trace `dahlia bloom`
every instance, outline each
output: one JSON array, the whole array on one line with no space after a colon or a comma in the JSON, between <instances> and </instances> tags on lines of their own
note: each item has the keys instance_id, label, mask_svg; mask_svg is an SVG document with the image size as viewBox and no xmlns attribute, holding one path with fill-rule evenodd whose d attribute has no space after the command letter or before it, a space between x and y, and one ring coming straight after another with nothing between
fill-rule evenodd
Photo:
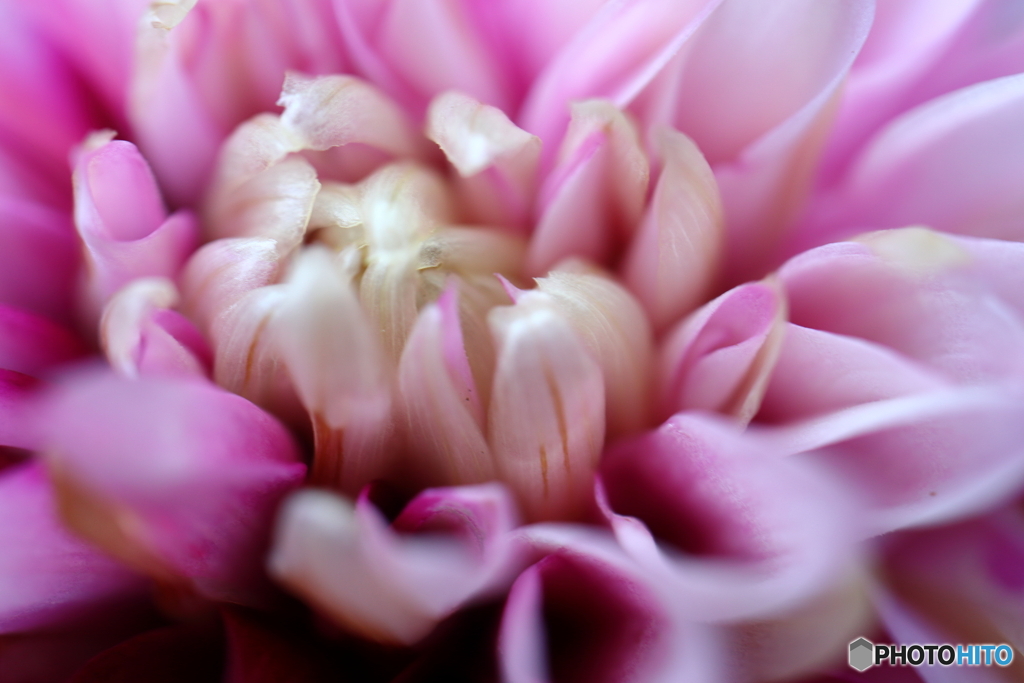
<instances>
[{"instance_id":1,"label":"dahlia bloom","mask_svg":"<svg viewBox=\"0 0 1024 683\"><path fill-rule=\"evenodd\" d=\"M743 682L863 680L843 661L848 642L860 636L897 643L1004 642L1021 649L1024 432L1024 16L1019 0L170 0L0 1L0 511L0 681L147 680L276 681ZM948 669L876 670L877 679L947 681ZM1013 680L1014 667L971 671L986 681Z\"/></svg>"}]
</instances>

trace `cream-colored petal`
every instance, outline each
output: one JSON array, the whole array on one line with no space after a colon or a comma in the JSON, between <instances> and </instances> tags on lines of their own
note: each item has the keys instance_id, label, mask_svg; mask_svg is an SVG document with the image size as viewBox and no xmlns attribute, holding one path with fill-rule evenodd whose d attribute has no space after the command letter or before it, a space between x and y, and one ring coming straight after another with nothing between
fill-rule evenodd
<instances>
[{"instance_id":1,"label":"cream-colored petal","mask_svg":"<svg viewBox=\"0 0 1024 683\"><path fill-rule=\"evenodd\" d=\"M525 293L514 306L498 308L491 312L490 321L499 351L488 419L488 436L500 476L516 493L528 517L535 519L571 518L581 514L592 494L594 469L601 451L605 434L604 386L600 368L570 324L552 308L549 302L535 294Z\"/></svg>"}]
</instances>

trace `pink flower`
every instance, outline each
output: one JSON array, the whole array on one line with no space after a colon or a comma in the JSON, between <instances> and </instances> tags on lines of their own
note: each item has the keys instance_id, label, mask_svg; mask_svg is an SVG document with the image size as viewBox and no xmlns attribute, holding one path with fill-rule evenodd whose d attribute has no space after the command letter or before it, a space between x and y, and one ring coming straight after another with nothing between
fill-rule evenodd
<instances>
[{"instance_id":1,"label":"pink flower","mask_svg":"<svg viewBox=\"0 0 1024 683\"><path fill-rule=\"evenodd\" d=\"M1013 0L556 0L209 0L0 2L0 493L13 521L0 536L0 635L26 644L13 652L0 642L0 668L26 680L144 679L154 664L194 680L311 680L700 681L839 680L846 642L879 627L902 641L978 632L926 608L930 596L954 587L976 622L1011 638L1023 615L997 608L1014 589L1012 514L992 510L1019 496L1024 479L1024 248L1020 248L1024 19ZM93 634L81 624L103 613Z\"/></svg>"}]
</instances>

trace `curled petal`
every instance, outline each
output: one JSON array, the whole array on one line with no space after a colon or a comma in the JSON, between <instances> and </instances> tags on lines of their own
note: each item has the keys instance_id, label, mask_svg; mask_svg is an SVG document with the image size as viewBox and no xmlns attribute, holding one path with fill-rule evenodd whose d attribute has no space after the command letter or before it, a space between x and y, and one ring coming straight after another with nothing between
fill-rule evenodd
<instances>
[{"instance_id":1,"label":"curled petal","mask_svg":"<svg viewBox=\"0 0 1024 683\"><path fill-rule=\"evenodd\" d=\"M441 297L438 302L423 309L405 347L399 366L399 387L411 447L430 462L429 468L442 472L438 480L459 483L476 483L494 479L494 463L483 430L485 426L484 402L478 391L466 353L459 315L457 292L450 288Z\"/></svg>"},{"instance_id":2,"label":"curled petal","mask_svg":"<svg viewBox=\"0 0 1024 683\"><path fill-rule=\"evenodd\" d=\"M409 645L421 640L439 621L470 600L491 594L507 586L517 565L510 533L516 522L513 502L502 488L494 484L476 487L425 490L409 503L391 527L364 493L354 506L338 496L316 491L301 492L289 500L281 517L270 565L273 575L355 633L381 641Z\"/></svg>"},{"instance_id":3,"label":"curled petal","mask_svg":"<svg viewBox=\"0 0 1024 683\"><path fill-rule=\"evenodd\" d=\"M75 167L75 223L85 248L88 273L94 301L102 304L122 286L136 277L153 276L174 277L197 244L198 227L192 213L180 212L168 217L150 168L135 146L128 142L94 137L88 141Z\"/></svg>"},{"instance_id":4,"label":"curled petal","mask_svg":"<svg viewBox=\"0 0 1024 683\"><path fill-rule=\"evenodd\" d=\"M659 683L682 680L700 682L719 680L716 643L707 633L676 613L657 587L645 581L604 538L568 533L557 525L540 525L523 529L524 540L548 555L518 576L507 598L498 636L499 664L504 680L514 683L583 680L599 682L654 681Z\"/></svg>"},{"instance_id":5,"label":"curled petal","mask_svg":"<svg viewBox=\"0 0 1024 683\"><path fill-rule=\"evenodd\" d=\"M721 201L715 179L701 152L688 137L676 132L664 131L660 142L665 164L655 189L651 205L641 227L628 252L623 268L624 279L644 305L657 329L663 328L694 308L706 294L714 278L722 247L723 234Z\"/></svg>"},{"instance_id":6,"label":"curled petal","mask_svg":"<svg viewBox=\"0 0 1024 683\"><path fill-rule=\"evenodd\" d=\"M0 304L0 368L35 376L44 375L48 368L74 360L84 355L86 350L81 341L65 328L43 317Z\"/></svg>"},{"instance_id":7,"label":"curled petal","mask_svg":"<svg viewBox=\"0 0 1024 683\"><path fill-rule=\"evenodd\" d=\"M54 480L61 515L66 524L126 563L159 579L189 588L208 598L259 604L266 588L260 561L268 540L269 524L280 498L301 483L306 470L288 433L278 422L244 399L202 382L144 378L129 381L109 374L80 375L54 392L40 426L49 469Z\"/></svg>"},{"instance_id":8,"label":"curled petal","mask_svg":"<svg viewBox=\"0 0 1024 683\"><path fill-rule=\"evenodd\" d=\"M772 442L741 433L734 427L700 415L677 414L656 431L612 447L601 461L599 495L605 515L623 548L647 570L672 584L673 595L694 619L729 620L765 615L793 605L829 586L838 571L850 558L860 530L853 518L854 504L837 484L809 464L780 457Z\"/></svg>"},{"instance_id":9,"label":"curled petal","mask_svg":"<svg viewBox=\"0 0 1024 683\"><path fill-rule=\"evenodd\" d=\"M600 366L605 386L606 425L610 439L642 428L649 422L649 394L651 370L652 336L649 324L637 301L611 279L595 274L557 270L537 280L537 289L552 298L556 310L569 322Z\"/></svg>"},{"instance_id":10,"label":"curled petal","mask_svg":"<svg viewBox=\"0 0 1024 683\"><path fill-rule=\"evenodd\" d=\"M177 290L169 280L155 278L144 278L132 282L112 298L105 309L100 326L100 333L107 358L115 369L129 377L155 374L186 377L191 376L208 377L212 369L212 352L203 337L187 318L173 310L178 298Z\"/></svg>"},{"instance_id":11,"label":"curled petal","mask_svg":"<svg viewBox=\"0 0 1024 683\"><path fill-rule=\"evenodd\" d=\"M93 616L126 600L144 599L148 586L144 578L99 552L64 529L54 512L54 496L43 467L37 462L4 470L0 475L0 509L6 522L0 530L0 541L4 549L0 566L0 635L58 625L76 617Z\"/></svg>"},{"instance_id":12,"label":"curled petal","mask_svg":"<svg viewBox=\"0 0 1024 683\"><path fill-rule=\"evenodd\" d=\"M634 232L642 214L649 180L649 166L634 124L625 114L607 101L594 100L572 104L572 120L560 153L559 163L544 182L539 196L537 225L532 239L528 267L533 274L541 275L564 258L578 256L601 262L612 256L616 247L627 241Z\"/></svg>"},{"instance_id":13,"label":"curled petal","mask_svg":"<svg viewBox=\"0 0 1024 683\"><path fill-rule=\"evenodd\" d=\"M79 259L79 252L73 228L66 215L35 202L10 196L0 198L0 303L22 308L67 323L71 317Z\"/></svg>"},{"instance_id":14,"label":"curled petal","mask_svg":"<svg viewBox=\"0 0 1024 683\"><path fill-rule=\"evenodd\" d=\"M498 356L488 418L488 435L500 477L512 487L528 517L535 519L565 518L579 515L589 500L594 470L605 434L605 400L601 370L572 326L545 302L527 294L521 297L515 306L494 309L489 318L498 351Z\"/></svg>"},{"instance_id":15,"label":"curled petal","mask_svg":"<svg viewBox=\"0 0 1024 683\"><path fill-rule=\"evenodd\" d=\"M661 353L660 413L665 417L684 410L707 410L734 416L744 425L757 413L780 351L786 329L786 301L777 284L772 281L742 285L713 300L674 328L664 343Z\"/></svg>"},{"instance_id":16,"label":"curled petal","mask_svg":"<svg viewBox=\"0 0 1024 683\"><path fill-rule=\"evenodd\" d=\"M345 261L354 255L348 251L334 258L326 250L314 248L303 252L297 260L283 292L283 298L271 324L270 332L302 403L312 416L318 440L314 474L319 481L356 491L380 474L385 463L383 455L372 449L365 453L345 447L357 434L379 432L390 418L391 401L390 388L391 373L377 333L363 311L351 281L351 265Z\"/></svg>"},{"instance_id":17,"label":"curled petal","mask_svg":"<svg viewBox=\"0 0 1024 683\"><path fill-rule=\"evenodd\" d=\"M433 99L427 114L426 135L439 145L449 161L459 173L460 192L467 204L474 222L523 230L530 217L536 186L536 178L541 148L540 139L514 125L501 110L481 103L465 95L450 92Z\"/></svg>"}]
</instances>

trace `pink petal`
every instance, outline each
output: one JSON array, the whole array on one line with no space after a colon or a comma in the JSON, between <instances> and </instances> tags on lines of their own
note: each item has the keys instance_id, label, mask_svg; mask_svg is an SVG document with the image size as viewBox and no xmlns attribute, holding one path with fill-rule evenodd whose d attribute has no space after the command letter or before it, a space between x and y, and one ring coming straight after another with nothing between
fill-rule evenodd
<instances>
[{"instance_id":1,"label":"pink petal","mask_svg":"<svg viewBox=\"0 0 1024 683\"><path fill-rule=\"evenodd\" d=\"M862 520L870 535L906 527L958 519L984 510L1014 494L1024 479L1024 466L1019 449L1022 434L1024 404L1019 393L989 386L932 391L865 403L790 425L774 434L780 450L796 453L807 452L807 458L832 471L858 493L866 510Z\"/></svg>"},{"instance_id":2,"label":"pink petal","mask_svg":"<svg viewBox=\"0 0 1024 683\"><path fill-rule=\"evenodd\" d=\"M212 369L212 352L201 334L188 319L172 309L178 298L177 290L170 281L156 278L143 278L130 283L111 299L104 311L100 326L100 332L107 357L113 367L127 377L149 375L209 377Z\"/></svg>"},{"instance_id":3,"label":"pink petal","mask_svg":"<svg viewBox=\"0 0 1024 683\"><path fill-rule=\"evenodd\" d=\"M908 229L863 236L860 243L839 243L815 249L791 260L778 272L790 302L790 319L794 324L859 338L889 347L960 382L1002 381L1010 377L1020 378L1024 369L1024 323L985 290L983 281L970 271L971 254L945 236L922 229Z\"/></svg>"},{"instance_id":4,"label":"pink petal","mask_svg":"<svg viewBox=\"0 0 1024 683\"><path fill-rule=\"evenodd\" d=\"M695 139L712 165L721 190L725 214L729 282L762 276L770 264L770 255L795 217L811 187L814 169L846 75L869 30L874 3L864 0L798 0L770 5L748 0L724 4L698 35L679 81L677 127Z\"/></svg>"},{"instance_id":5,"label":"pink petal","mask_svg":"<svg viewBox=\"0 0 1024 683\"><path fill-rule=\"evenodd\" d=\"M487 432L500 477L514 490L527 516L535 520L578 516L590 500L593 473L605 434L604 388L601 370L569 323L537 295L526 293L514 306L496 308L488 315L498 354L490 405Z\"/></svg>"},{"instance_id":6,"label":"pink petal","mask_svg":"<svg viewBox=\"0 0 1024 683\"><path fill-rule=\"evenodd\" d=\"M498 638L499 663L504 680L514 683L536 683L548 681L696 681L718 680L715 644L699 629L685 623L669 610L658 591L635 573L612 548L600 542L571 540L571 545L560 547L559 529L546 530L542 527L526 530L525 537L551 554L519 575L507 598Z\"/></svg>"},{"instance_id":7,"label":"pink petal","mask_svg":"<svg viewBox=\"0 0 1024 683\"><path fill-rule=\"evenodd\" d=\"M517 518L509 495L494 484L476 487L425 490L409 503L391 527L364 492L354 507L344 499L322 492L306 491L291 498L282 516L270 565L272 574L351 631L376 640L409 645L421 640L438 622L470 600L487 596L508 585L518 565L510 540Z\"/></svg>"},{"instance_id":8,"label":"pink petal","mask_svg":"<svg viewBox=\"0 0 1024 683\"><path fill-rule=\"evenodd\" d=\"M1020 173L1024 136L1017 125L1024 111L1024 76L1015 75L981 83L945 95L904 113L876 135L853 164L844 182L810 211L802 227L802 240L817 243L862 230L920 224L947 232L1019 240L1024 204L1011 179Z\"/></svg>"},{"instance_id":9,"label":"pink petal","mask_svg":"<svg viewBox=\"0 0 1024 683\"><path fill-rule=\"evenodd\" d=\"M12 197L0 197L0 298L0 302L34 312L62 322L68 322L71 316L79 259L74 230L66 215L34 202Z\"/></svg>"},{"instance_id":10,"label":"pink petal","mask_svg":"<svg viewBox=\"0 0 1024 683\"><path fill-rule=\"evenodd\" d=\"M126 562L165 581L184 585L207 597L245 603L260 600L265 587L260 559L266 546L270 520L281 497L301 483L305 472L289 433L271 417L243 399L196 380L144 379L128 381L109 374L91 373L74 378L56 390L40 426L50 467L57 481L63 516L70 526Z\"/></svg>"},{"instance_id":11,"label":"pink petal","mask_svg":"<svg viewBox=\"0 0 1024 683\"><path fill-rule=\"evenodd\" d=\"M53 180L58 180L68 152L95 123L89 102L71 67L62 56L59 47L53 45L33 21L31 9L18 3L5 3L0 9L0 92L5 93L0 106L0 146L14 150L42 166L44 174Z\"/></svg>"},{"instance_id":12,"label":"pink petal","mask_svg":"<svg viewBox=\"0 0 1024 683\"><path fill-rule=\"evenodd\" d=\"M75 166L75 223L85 248L92 297L101 305L122 286L136 277L151 276L174 277L198 242L198 226L192 214L183 211L167 217L156 182L146 161L135 146L125 141L105 141L103 137L90 138Z\"/></svg>"},{"instance_id":13,"label":"pink petal","mask_svg":"<svg viewBox=\"0 0 1024 683\"><path fill-rule=\"evenodd\" d=\"M409 87L424 100L445 90L457 89L484 103L506 110L510 109L511 99L507 79L480 35L467 19L464 3L451 0L393 0L387 4L377 29L375 43L380 56Z\"/></svg>"},{"instance_id":14,"label":"pink petal","mask_svg":"<svg viewBox=\"0 0 1024 683\"><path fill-rule=\"evenodd\" d=\"M783 293L773 281L743 285L720 296L684 320L670 332L661 350L661 414L665 417L684 410L707 410L735 416L742 423L748 422L757 412L783 343L787 308Z\"/></svg>"},{"instance_id":15,"label":"pink petal","mask_svg":"<svg viewBox=\"0 0 1024 683\"><path fill-rule=\"evenodd\" d=\"M439 145L449 161L459 173L459 191L474 222L521 230L527 227L536 189L536 178L541 148L539 139L514 125L501 110L481 103L465 95L449 92L434 98L427 112L426 135Z\"/></svg>"},{"instance_id":16,"label":"pink petal","mask_svg":"<svg viewBox=\"0 0 1024 683\"><path fill-rule=\"evenodd\" d=\"M7 469L0 473L0 507L5 522L0 531L0 544L5 549L0 558L0 632L7 634L53 626L75 618L91 614L95 617L105 609L114 611L119 603L145 598L148 586L144 579L70 534L60 523L55 513L56 501L42 467L37 462Z\"/></svg>"},{"instance_id":17,"label":"pink petal","mask_svg":"<svg viewBox=\"0 0 1024 683\"><path fill-rule=\"evenodd\" d=\"M616 107L624 109L680 49L719 4L721 0L629 0L625 2L606 3L601 9L551 61L533 82L518 120L522 127L540 137L547 146L546 157L551 158L562 138L568 118L567 103L599 97L609 100Z\"/></svg>"},{"instance_id":18,"label":"pink petal","mask_svg":"<svg viewBox=\"0 0 1024 683\"><path fill-rule=\"evenodd\" d=\"M854 66L827 156L829 180L834 180L862 145L892 118L930 99L975 83L1021 72L1024 67L1024 20L1012 0L958 0L939 7L923 2L882 2L869 40Z\"/></svg>"},{"instance_id":19,"label":"pink petal","mask_svg":"<svg viewBox=\"0 0 1024 683\"><path fill-rule=\"evenodd\" d=\"M624 279L644 305L656 329L662 329L695 307L706 295L715 276L723 244L722 206L715 179L701 153L690 139L676 132L664 131L659 142L665 164L655 189L652 201L637 235L630 246L623 267Z\"/></svg>"},{"instance_id":20,"label":"pink petal","mask_svg":"<svg viewBox=\"0 0 1024 683\"><path fill-rule=\"evenodd\" d=\"M794 605L829 586L851 556L858 531L850 499L836 483L806 463L782 458L770 441L744 435L727 424L693 414L680 413L653 432L612 447L601 460L600 477L604 511L623 548L653 575L671 583L673 596L693 619L727 620L763 615Z\"/></svg>"},{"instance_id":21,"label":"pink petal","mask_svg":"<svg viewBox=\"0 0 1024 683\"><path fill-rule=\"evenodd\" d=\"M648 161L640 145L638 133L632 121L610 103L596 100L573 104L572 120L556 166L541 188L537 209L537 223L530 247L528 270L541 276L563 259L572 256L586 258L600 263L606 261L635 231L643 210L649 178Z\"/></svg>"},{"instance_id":22,"label":"pink petal","mask_svg":"<svg viewBox=\"0 0 1024 683\"><path fill-rule=\"evenodd\" d=\"M0 304L0 368L12 370L29 375L40 376L46 373L51 367L72 361L84 355L86 350L81 341L65 328L43 317L18 309Z\"/></svg>"}]
</instances>

